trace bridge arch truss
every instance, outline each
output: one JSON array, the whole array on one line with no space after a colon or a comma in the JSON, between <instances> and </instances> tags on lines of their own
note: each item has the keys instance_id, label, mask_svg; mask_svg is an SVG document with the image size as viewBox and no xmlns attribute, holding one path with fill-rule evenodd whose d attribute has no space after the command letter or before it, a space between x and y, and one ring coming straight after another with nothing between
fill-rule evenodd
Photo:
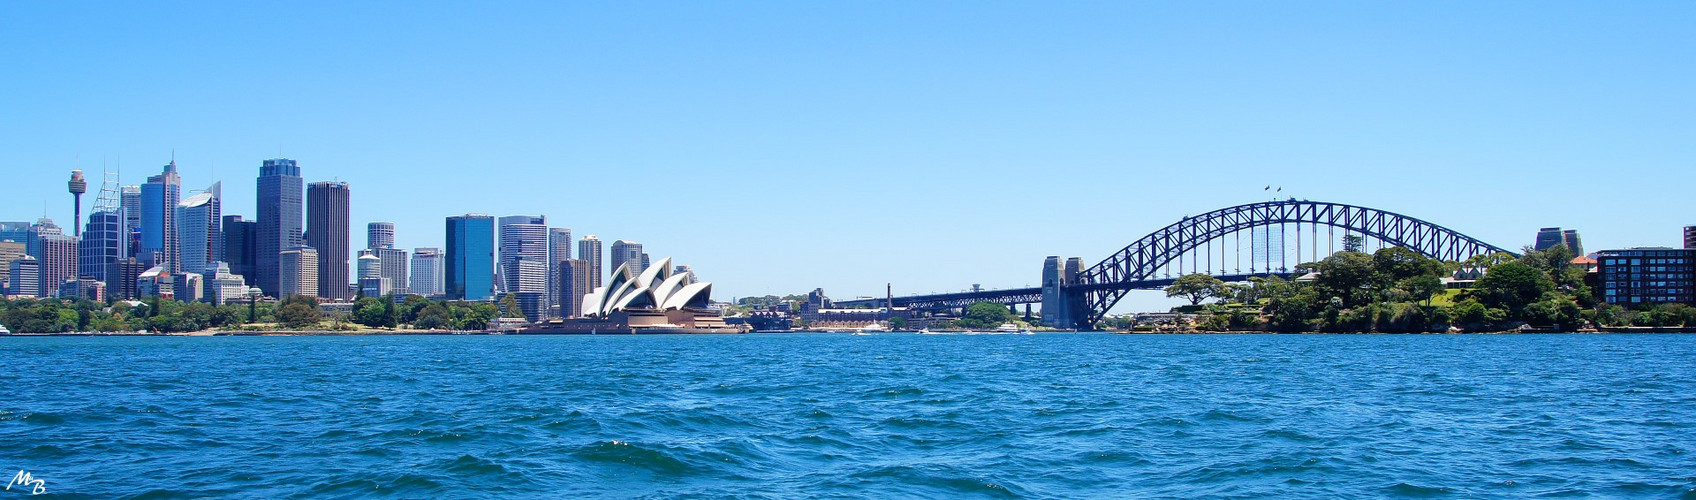
<instances>
[{"instance_id":1,"label":"bridge arch truss","mask_svg":"<svg viewBox=\"0 0 1696 500\"><path fill-rule=\"evenodd\" d=\"M1139 288L1170 263L1214 240L1260 227L1291 224L1307 224L1313 227L1328 226L1371 237L1382 242L1407 248L1430 258L1454 261L1505 250L1453 230L1416 218L1368 207L1326 202L1288 200L1254 203L1224 208L1184 219L1153 232L1130 244L1106 259L1080 272L1075 282L1066 287L1081 326L1092 325L1132 289Z\"/></svg>"}]
</instances>

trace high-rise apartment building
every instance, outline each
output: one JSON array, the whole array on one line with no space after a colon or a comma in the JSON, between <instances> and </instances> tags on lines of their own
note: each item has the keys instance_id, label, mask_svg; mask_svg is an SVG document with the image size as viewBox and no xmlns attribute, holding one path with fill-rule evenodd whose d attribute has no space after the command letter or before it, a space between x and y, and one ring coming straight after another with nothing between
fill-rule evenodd
<instances>
[{"instance_id":1,"label":"high-rise apartment building","mask_svg":"<svg viewBox=\"0 0 1696 500\"><path fill-rule=\"evenodd\" d=\"M263 161L257 181L257 194L254 272L254 285L267 295L281 298L280 277L280 252L302 245L303 197L303 182L296 160L278 158Z\"/></svg>"},{"instance_id":2,"label":"high-rise apartment building","mask_svg":"<svg viewBox=\"0 0 1696 500\"><path fill-rule=\"evenodd\" d=\"M585 261L587 266L586 273L588 277L589 288L591 291L602 286L602 279L605 273L603 267L603 245L596 235L591 234L584 237L578 242L578 259Z\"/></svg>"},{"instance_id":3,"label":"high-rise apartment building","mask_svg":"<svg viewBox=\"0 0 1696 500\"><path fill-rule=\"evenodd\" d=\"M122 259L123 241L122 235L123 223L121 214L106 210L95 210L90 215L79 246L78 276L99 280L108 283L108 287L112 286L109 269Z\"/></svg>"},{"instance_id":4,"label":"high-rise apartment building","mask_svg":"<svg viewBox=\"0 0 1696 500\"><path fill-rule=\"evenodd\" d=\"M27 256L25 243L18 241L8 239L0 239L0 295L15 294L10 288L11 277L10 266L13 261L21 259Z\"/></svg>"},{"instance_id":5,"label":"high-rise apartment building","mask_svg":"<svg viewBox=\"0 0 1696 500\"><path fill-rule=\"evenodd\" d=\"M61 228L54 223L50 218L43 217L30 227L26 235L26 253L38 259L42 258L41 248L42 237L49 235L60 235L64 234Z\"/></svg>"},{"instance_id":6,"label":"high-rise apartment building","mask_svg":"<svg viewBox=\"0 0 1696 500\"><path fill-rule=\"evenodd\" d=\"M441 249L435 248L415 248L411 260L411 266L408 284L408 292L429 297L444 293L442 282L443 276L443 255Z\"/></svg>"},{"instance_id":7,"label":"high-rise apartment building","mask_svg":"<svg viewBox=\"0 0 1696 500\"><path fill-rule=\"evenodd\" d=\"M139 277L148 269L144 264L134 257L128 257L118 262L108 271L110 276L107 289L108 295L118 300L133 300L141 297L138 287Z\"/></svg>"},{"instance_id":8,"label":"high-rise apartment building","mask_svg":"<svg viewBox=\"0 0 1696 500\"><path fill-rule=\"evenodd\" d=\"M125 257L139 256L139 240L134 239L133 235L138 235L141 227L142 199L140 185L130 185L121 187L121 204L124 221L123 233L126 246L124 250Z\"/></svg>"},{"instance_id":9,"label":"high-rise apartment building","mask_svg":"<svg viewBox=\"0 0 1696 500\"><path fill-rule=\"evenodd\" d=\"M305 236L306 245L315 249L319 258L318 271L318 290L321 297L333 300L352 300L349 288L350 252L350 191L347 182L313 182L307 186L307 226Z\"/></svg>"},{"instance_id":10,"label":"high-rise apartment building","mask_svg":"<svg viewBox=\"0 0 1696 500\"><path fill-rule=\"evenodd\" d=\"M444 269L445 293L449 299L470 300L487 300L493 297L495 286L493 273L495 263L494 259L495 221L492 216L480 214L468 214L463 216L448 217L446 223L446 247Z\"/></svg>"},{"instance_id":11,"label":"high-rise apartment building","mask_svg":"<svg viewBox=\"0 0 1696 500\"><path fill-rule=\"evenodd\" d=\"M243 277L244 281L254 279L255 253L256 221L246 221L239 215L224 216L220 224L223 232L223 261L227 263L229 273Z\"/></svg>"},{"instance_id":12,"label":"high-rise apartment building","mask_svg":"<svg viewBox=\"0 0 1696 500\"><path fill-rule=\"evenodd\" d=\"M1558 245L1566 245L1574 255L1584 255L1581 240L1576 230L1563 230L1558 227L1539 228L1533 247L1536 250L1543 250Z\"/></svg>"},{"instance_id":13,"label":"high-rise apartment building","mask_svg":"<svg viewBox=\"0 0 1696 500\"><path fill-rule=\"evenodd\" d=\"M549 267L547 276L548 280L548 299L550 316L558 317L562 315L562 298L559 294L561 286L558 281L561 263L572 258L572 241L570 228L549 228L548 235L548 259Z\"/></svg>"},{"instance_id":14,"label":"high-rise apartment building","mask_svg":"<svg viewBox=\"0 0 1696 500\"><path fill-rule=\"evenodd\" d=\"M221 183L215 183L205 191L189 196L177 205L176 222L180 247L179 254L181 262L177 267L183 272L208 275L214 263L223 260L221 197Z\"/></svg>"},{"instance_id":15,"label":"high-rise apartment building","mask_svg":"<svg viewBox=\"0 0 1696 500\"><path fill-rule=\"evenodd\" d=\"M389 292L401 294L412 293L409 281L408 252L404 250L389 247L372 250L379 259L381 266L381 277L387 281Z\"/></svg>"},{"instance_id":16,"label":"high-rise apartment building","mask_svg":"<svg viewBox=\"0 0 1696 500\"><path fill-rule=\"evenodd\" d=\"M500 264L506 292L516 294L526 318L534 321L540 319L547 308L548 282L549 229L543 216L505 216L499 219Z\"/></svg>"},{"instance_id":17,"label":"high-rise apartment building","mask_svg":"<svg viewBox=\"0 0 1696 500\"><path fill-rule=\"evenodd\" d=\"M8 294L16 296L40 297L40 264L33 256L25 255L13 260L7 264L9 279Z\"/></svg>"},{"instance_id":18,"label":"high-rise apartment building","mask_svg":"<svg viewBox=\"0 0 1696 500\"><path fill-rule=\"evenodd\" d=\"M315 249L308 247L296 247L279 252L279 295L283 298L297 295L317 297L321 294L318 289L319 279L317 266L320 260Z\"/></svg>"},{"instance_id":19,"label":"high-rise apartment building","mask_svg":"<svg viewBox=\"0 0 1696 500\"><path fill-rule=\"evenodd\" d=\"M1597 272L1600 298L1605 302L1630 308L1646 304L1681 303L1696 305L1696 249L1636 248L1620 250L1604 250L1597 253Z\"/></svg>"},{"instance_id":20,"label":"high-rise apartment building","mask_svg":"<svg viewBox=\"0 0 1696 500\"><path fill-rule=\"evenodd\" d=\"M163 266L172 273L180 271L180 251L176 215L176 209L181 200L181 180L177 172L177 167L173 161L165 166L161 174L149 177L141 187L141 245L139 257L154 266Z\"/></svg>"},{"instance_id":21,"label":"high-rise apartment building","mask_svg":"<svg viewBox=\"0 0 1696 500\"><path fill-rule=\"evenodd\" d=\"M1685 226L1683 232L1684 249L1696 249L1696 225Z\"/></svg>"},{"instance_id":22,"label":"high-rise apartment building","mask_svg":"<svg viewBox=\"0 0 1696 500\"><path fill-rule=\"evenodd\" d=\"M608 268L614 272L622 265L628 262L632 272L639 275L644 270L643 263L643 249L642 244L623 240L616 240L611 246Z\"/></svg>"},{"instance_id":23,"label":"high-rise apartment building","mask_svg":"<svg viewBox=\"0 0 1696 500\"><path fill-rule=\"evenodd\" d=\"M39 237L40 248L37 257L39 264L39 287L36 297L47 297L56 295L60 285L67 280L74 280L77 276L79 263L78 254L79 241L77 237L61 234L46 234Z\"/></svg>"},{"instance_id":24,"label":"high-rise apartment building","mask_svg":"<svg viewBox=\"0 0 1696 500\"><path fill-rule=\"evenodd\" d=\"M356 273L360 294L367 297L383 297L390 293L390 281L383 276L382 259L376 255L376 251L371 249L364 249L359 252L359 256L356 260Z\"/></svg>"},{"instance_id":25,"label":"high-rise apartment building","mask_svg":"<svg viewBox=\"0 0 1696 500\"><path fill-rule=\"evenodd\" d=\"M369 222L367 230L367 249L393 248L394 244L395 230L393 222Z\"/></svg>"},{"instance_id":26,"label":"high-rise apartment building","mask_svg":"<svg viewBox=\"0 0 1696 500\"><path fill-rule=\"evenodd\" d=\"M557 292L559 296L559 313L561 317L570 318L583 316L582 306L583 298L591 290L589 281L589 262L579 259L568 259L561 262L555 281L560 288Z\"/></svg>"}]
</instances>

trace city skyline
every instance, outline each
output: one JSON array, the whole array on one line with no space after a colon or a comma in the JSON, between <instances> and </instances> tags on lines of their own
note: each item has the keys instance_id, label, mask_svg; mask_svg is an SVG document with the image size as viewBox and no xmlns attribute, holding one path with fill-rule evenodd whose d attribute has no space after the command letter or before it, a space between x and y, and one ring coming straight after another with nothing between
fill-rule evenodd
<instances>
[{"instance_id":1,"label":"city skyline","mask_svg":"<svg viewBox=\"0 0 1696 500\"><path fill-rule=\"evenodd\" d=\"M43 211L64 226L73 217L63 189L66 170L123 166L127 186L174 159L187 186L228 180L223 211L252 217L251 166L267 158L297 158L308 181L338 180L360 189L350 222L394 221L398 248L441 247L440 220L455 213L542 214L574 232L640 241L719 277L722 298L825 288L834 296L878 295L895 276L897 293L1036 285L1046 255L1080 256L1089 264L1182 216L1263 199L1263 185L1283 187L1282 196L1368 205L1422 218L1509 248L1529 245L1540 226L1577 229L1590 249L1679 245L1679 228L1696 222L1679 187L1692 179L1696 99L1684 92L1696 72L1688 58L1690 5L1509 4L1467 7L1429 6L984 5L965 18L942 6L905 5L895 13L849 6L747 6L739 13L668 7L522 4L490 9L444 7L404 13L418 20L467 19L465 31L424 36L399 30L370 8L330 14L323 5L177 10L111 5L109 17L79 18L75 6L8 5L15 27L0 34L18 53L19 78L0 83L0 90L21 97L0 127L0 160L17 184L42 188L0 202L1 220L35 220ZM710 193L705 211L675 200L606 208L590 195L644 182ZM1637 186L1630 206L1580 203L1589 181L1619 170L1668 181ZM247 36L237 28L259 18L322 37L287 42ZM158 72L197 76L192 86L110 76ZM115 36L178 42L128 49ZM901 241L899 252L866 252L873 241ZM984 210L1007 200L1026 201L1026 211ZM329 20L374 20L367 32ZM617 46L618 58L576 47ZM479 70L442 75L438 68L467 65ZM639 35L601 27L643 25ZM947 20L957 31L920 29ZM355 49L327 54L319 43ZM762 233L773 218L787 225Z\"/></svg>"}]
</instances>

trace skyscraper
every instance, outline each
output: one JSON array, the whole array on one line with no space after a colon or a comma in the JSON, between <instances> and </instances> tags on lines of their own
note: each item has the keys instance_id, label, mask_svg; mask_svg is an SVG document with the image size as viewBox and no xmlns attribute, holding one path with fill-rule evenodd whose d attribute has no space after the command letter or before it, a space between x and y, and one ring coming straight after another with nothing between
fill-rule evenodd
<instances>
[{"instance_id":1,"label":"skyscraper","mask_svg":"<svg viewBox=\"0 0 1696 500\"><path fill-rule=\"evenodd\" d=\"M533 321L541 318L546 309L549 262L548 230L544 216L518 216L500 217L499 237L501 270L506 292L518 295L526 317Z\"/></svg>"},{"instance_id":2,"label":"skyscraper","mask_svg":"<svg viewBox=\"0 0 1696 500\"><path fill-rule=\"evenodd\" d=\"M411 260L411 266L408 285L410 293L428 296L443 294L443 257L441 249L435 248L415 248Z\"/></svg>"},{"instance_id":3,"label":"skyscraper","mask_svg":"<svg viewBox=\"0 0 1696 500\"><path fill-rule=\"evenodd\" d=\"M19 296L40 297L40 268L39 263L33 256L26 255L13 260L7 264L8 268L9 281L8 294Z\"/></svg>"},{"instance_id":4,"label":"skyscraper","mask_svg":"<svg viewBox=\"0 0 1696 500\"><path fill-rule=\"evenodd\" d=\"M23 242L6 239L0 239L0 291L1 295L18 293L10 289L11 275L10 269L12 262L27 257L26 249Z\"/></svg>"},{"instance_id":5,"label":"skyscraper","mask_svg":"<svg viewBox=\"0 0 1696 500\"><path fill-rule=\"evenodd\" d=\"M1538 230L1533 248L1541 251L1557 245L1567 245L1574 255L1584 255L1582 246L1577 230L1563 230L1558 227L1545 227Z\"/></svg>"},{"instance_id":6,"label":"skyscraper","mask_svg":"<svg viewBox=\"0 0 1696 500\"><path fill-rule=\"evenodd\" d=\"M214 263L222 261L221 196L221 183L215 183L205 191L191 195L178 204L176 215L181 262L178 266L181 272L209 275Z\"/></svg>"},{"instance_id":7,"label":"skyscraper","mask_svg":"<svg viewBox=\"0 0 1696 500\"><path fill-rule=\"evenodd\" d=\"M114 287L108 270L122 258L122 217L114 211L96 209L88 218L87 227L79 244L78 276L108 282L108 288Z\"/></svg>"},{"instance_id":8,"label":"skyscraper","mask_svg":"<svg viewBox=\"0 0 1696 500\"><path fill-rule=\"evenodd\" d=\"M141 186L141 258L154 266L163 266L173 274L181 270L176 215L176 208L181 200L181 182L174 160L165 166L161 174L149 177L146 183Z\"/></svg>"},{"instance_id":9,"label":"skyscraper","mask_svg":"<svg viewBox=\"0 0 1696 500\"><path fill-rule=\"evenodd\" d=\"M408 266L408 251L389 247L372 250L380 260L381 266L381 276L389 283L388 292L403 294L412 293L410 288Z\"/></svg>"},{"instance_id":10,"label":"skyscraper","mask_svg":"<svg viewBox=\"0 0 1696 500\"><path fill-rule=\"evenodd\" d=\"M567 228L550 228L548 234L549 257L548 283L550 314L560 316L565 313L562 307L561 285L559 281L561 263L571 259L572 253L571 229Z\"/></svg>"},{"instance_id":11,"label":"skyscraper","mask_svg":"<svg viewBox=\"0 0 1696 500\"><path fill-rule=\"evenodd\" d=\"M121 204L124 221L124 227L122 232L125 242L124 257L134 257L139 255L139 246L132 245L131 234L139 232L141 225L142 202L140 185L130 185L121 187Z\"/></svg>"},{"instance_id":12,"label":"skyscraper","mask_svg":"<svg viewBox=\"0 0 1696 500\"><path fill-rule=\"evenodd\" d=\"M350 192L347 182L313 182L307 186L307 229L305 235L306 245L316 249L318 258L318 291L321 297L333 300L347 300L352 298L349 289L350 251Z\"/></svg>"},{"instance_id":13,"label":"skyscraper","mask_svg":"<svg viewBox=\"0 0 1696 500\"><path fill-rule=\"evenodd\" d=\"M36 297L46 297L56 295L60 285L67 280L76 278L79 263L78 254L78 237L62 234L46 234L40 236L38 260L40 273L39 282L40 290L36 293Z\"/></svg>"},{"instance_id":14,"label":"skyscraper","mask_svg":"<svg viewBox=\"0 0 1696 500\"><path fill-rule=\"evenodd\" d=\"M560 288L557 292L559 296L559 314L565 318L579 317L583 315L582 306L583 297L591 290L589 283L589 262L579 259L567 259L559 264L559 269L555 281Z\"/></svg>"},{"instance_id":15,"label":"skyscraper","mask_svg":"<svg viewBox=\"0 0 1696 500\"><path fill-rule=\"evenodd\" d=\"M611 254L608 269L615 271L622 265L628 262L633 273L640 274L644 269L642 260L643 248L641 244L624 240L616 240L611 246Z\"/></svg>"},{"instance_id":16,"label":"skyscraper","mask_svg":"<svg viewBox=\"0 0 1696 500\"><path fill-rule=\"evenodd\" d=\"M296 295L311 296L315 297L321 295L317 288L319 281L317 265L319 261L316 250L309 247L296 247L280 252L278 260L279 264L279 296L284 298Z\"/></svg>"},{"instance_id":17,"label":"skyscraper","mask_svg":"<svg viewBox=\"0 0 1696 500\"><path fill-rule=\"evenodd\" d=\"M370 249L389 248L393 248L395 232L394 224L391 222L372 222L368 224L367 237L368 235L366 248Z\"/></svg>"},{"instance_id":18,"label":"skyscraper","mask_svg":"<svg viewBox=\"0 0 1696 500\"><path fill-rule=\"evenodd\" d=\"M364 249L359 252L359 256L356 260L357 280L361 295L368 297L382 297L390 294L390 281L383 277L382 259L376 255L376 250Z\"/></svg>"},{"instance_id":19,"label":"skyscraper","mask_svg":"<svg viewBox=\"0 0 1696 500\"><path fill-rule=\"evenodd\" d=\"M303 245L302 231L303 183L296 161L278 158L264 161L257 182L257 196L254 273L254 284L267 295L281 298L280 277L280 252Z\"/></svg>"},{"instance_id":20,"label":"skyscraper","mask_svg":"<svg viewBox=\"0 0 1696 500\"><path fill-rule=\"evenodd\" d=\"M50 218L43 217L34 224L30 226L26 235L26 253L38 259L42 259L42 237L49 235L60 235L64 234L61 228L54 223Z\"/></svg>"},{"instance_id":21,"label":"skyscraper","mask_svg":"<svg viewBox=\"0 0 1696 500\"><path fill-rule=\"evenodd\" d=\"M1696 249L1696 225L1685 226L1683 232L1684 248L1689 249Z\"/></svg>"},{"instance_id":22,"label":"skyscraper","mask_svg":"<svg viewBox=\"0 0 1696 500\"><path fill-rule=\"evenodd\" d=\"M230 215L222 217L221 228L223 232L222 240L224 244L224 261L228 263L228 270L230 274L242 276L246 280L254 279L255 253L256 221L245 221L241 215Z\"/></svg>"},{"instance_id":23,"label":"skyscraper","mask_svg":"<svg viewBox=\"0 0 1696 500\"><path fill-rule=\"evenodd\" d=\"M444 275L445 294L451 299L474 300L489 300L494 294L494 217L481 214L468 214L463 216L448 217L446 224L446 253Z\"/></svg>"},{"instance_id":24,"label":"skyscraper","mask_svg":"<svg viewBox=\"0 0 1696 500\"><path fill-rule=\"evenodd\" d=\"M578 246L578 258L585 261L587 266L586 273L588 277L589 289L594 290L602 285L602 279L604 275L603 266L602 244L596 235L587 235L580 240Z\"/></svg>"}]
</instances>

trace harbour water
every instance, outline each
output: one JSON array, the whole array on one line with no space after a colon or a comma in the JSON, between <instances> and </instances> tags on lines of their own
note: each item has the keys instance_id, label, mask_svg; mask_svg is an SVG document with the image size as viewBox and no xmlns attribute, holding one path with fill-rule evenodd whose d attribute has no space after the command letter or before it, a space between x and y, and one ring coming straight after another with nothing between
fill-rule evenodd
<instances>
[{"instance_id":1,"label":"harbour water","mask_svg":"<svg viewBox=\"0 0 1696 500\"><path fill-rule=\"evenodd\" d=\"M826 497L1521 497L1543 495L1696 498L1696 335L1642 335L929 335L892 333L875 335L291 337L143 338L0 338L0 472L26 471L52 495L65 498L145 498Z\"/></svg>"}]
</instances>

